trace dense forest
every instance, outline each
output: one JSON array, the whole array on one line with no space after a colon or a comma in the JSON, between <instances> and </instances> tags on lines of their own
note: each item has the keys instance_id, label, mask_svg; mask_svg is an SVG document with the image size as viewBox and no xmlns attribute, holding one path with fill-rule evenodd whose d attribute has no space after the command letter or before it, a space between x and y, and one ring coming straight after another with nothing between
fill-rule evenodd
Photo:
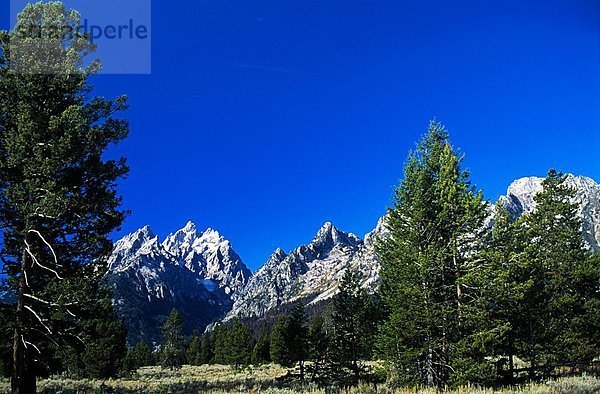
<instances>
[{"instance_id":1,"label":"dense forest","mask_svg":"<svg viewBox=\"0 0 600 394\"><path fill-rule=\"evenodd\" d=\"M125 328L113 309L110 290L103 281L106 259L112 248L109 235L127 216L116 189L118 180L128 174L125 159L107 160L103 155L109 145L125 139L129 124L117 115L126 108L126 99L107 100L92 96L88 78L100 67L95 61L83 67L82 59L94 50L86 36L50 34L44 43L52 57L31 59L27 55L32 42L16 33L20 27L77 26L77 15L66 11L61 3L38 3L25 8L15 31L0 35L0 224L2 228L2 262L7 275L0 312L0 372L12 378L13 393L35 393L36 378L52 375L99 378L134 375L141 366L158 365L174 369L184 364L229 364L235 368L272 362L298 371L297 380L350 385L363 381L386 379L395 386L429 386L441 389L468 384L497 385L516 382L516 363L527 363L529 379L541 378L549 365L592 361L600 355L600 257L586 251L573 190L566 186L564 174L550 169L532 212L515 219L501 205L492 207L473 184L444 127L434 120L415 150L410 152L385 225L390 235L377 241L377 253L382 267L380 287L372 294L361 288L357 273L347 269L338 291L321 313L308 314L302 302L272 321L255 322L252 326L238 319L214 325L211 330L185 337L181 315L175 309L162 325L163 341L157 348L141 342L127 350ZM369 368L368 360L384 360L385 377ZM22 66L37 69L38 73L19 73Z\"/></svg>"}]
</instances>

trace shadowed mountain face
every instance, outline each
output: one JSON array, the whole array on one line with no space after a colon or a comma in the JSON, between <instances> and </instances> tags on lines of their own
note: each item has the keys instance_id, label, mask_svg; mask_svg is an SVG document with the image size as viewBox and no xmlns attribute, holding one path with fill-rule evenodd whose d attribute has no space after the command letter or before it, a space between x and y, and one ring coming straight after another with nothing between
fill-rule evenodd
<instances>
[{"instance_id":1,"label":"shadowed mountain face","mask_svg":"<svg viewBox=\"0 0 600 394\"><path fill-rule=\"evenodd\" d=\"M250 272L232 248L229 242L213 230L198 232L191 221L182 229L168 236L162 245L149 227L145 227L125 237L117 242L109 261L109 269L106 277L113 289L115 305L120 316L124 319L129 332L128 339L129 344L133 344L142 339L154 343L161 343L160 326L173 308L177 308L184 318L186 332L190 333L195 329L203 330L210 322L226 313L231 307L235 294L242 288L250 276Z\"/></svg>"},{"instance_id":2,"label":"shadowed mountain face","mask_svg":"<svg viewBox=\"0 0 600 394\"><path fill-rule=\"evenodd\" d=\"M161 244L147 226L119 240L109 261L110 267L107 276L114 289L116 307L128 326L130 345L142 338L157 343L161 340L159 327L174 306L184 317L188 334L194 329L202 330L211 322L235 318L254 319L289 309L294 302L299 301L315 306L325 302L337 293L339 283L346 269L350 268L359 272L363 285L373 291L378 286L380 267L373 247L377 238L386 236L385 217L381 217L374 230L362 239L353 234L343 232L328 222L321 227L312 241L287 253L278 248L263 266L252 275L226 239L210 229L200 233L191 221L185 227L170 235ZM575 201L580 205L579 214L583 219L583 234L590 250L600 251L600 186L590 178L569 175L567 184L576 190ZM543 178L530 177L519 179L511 184L506 195L499 198L514 218L535 209L534 195L540 191ZM494 221L491 215L488 222Z\"/></svg>"}]
</instances>

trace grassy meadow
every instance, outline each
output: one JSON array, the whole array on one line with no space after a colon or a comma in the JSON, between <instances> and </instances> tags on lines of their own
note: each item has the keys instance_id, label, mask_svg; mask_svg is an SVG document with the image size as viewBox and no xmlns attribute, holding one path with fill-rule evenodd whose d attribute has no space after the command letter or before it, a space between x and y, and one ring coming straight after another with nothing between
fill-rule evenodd
<instances>
[{"instance_id":1,"label":"grassy meadow","mask_svg":"<svg viewBox=\"0 0 600 394\"><path fill-rule=\"evenodd\" d=\"M186 365L176 371L159 367L148 367L140 368L135 375L128 378L101 380L75 380L59 377L40 380L37 385L40 393L82 394L87 393L138 393L142 394L167 393L306 393L324 394L335 393L360 394L407 394L412 393L433 394L436 390L410 388L392 389L384 384L377 385L364 383L352 388L332 387L323 388L311 383L301 384L284 368L274 364L255 367L248 367L237 370L229 366L215 365L191 366ZM567 377L552 381L498 389L471 387L463 387L449 392L457 394L478 393L484 394L501 393L568 393L585 394L600 393L600 379L589 376ZM10 384L8 380L0 380L0 393L9 393Z\"/></svg>"}]
</instances>

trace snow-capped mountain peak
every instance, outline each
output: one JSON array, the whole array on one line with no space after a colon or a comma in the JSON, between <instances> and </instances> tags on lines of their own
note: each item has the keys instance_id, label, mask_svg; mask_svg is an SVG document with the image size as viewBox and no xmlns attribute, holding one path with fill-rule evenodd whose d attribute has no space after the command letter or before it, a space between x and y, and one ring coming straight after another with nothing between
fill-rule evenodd
<instances>
[{"instance_id":1,"label":"snow-capped mountain peak","mask_svg":"<svg viewBox=\"0 0 600 394\"><path fill-rule=\"evenodd\" d=\"M590 250L600 251L600 185L592 179L588 177L567 174L565 184L575 190L574 202L579 203L578 215L582 218L583 224L583 235ZM499 203L503 204L513 218L517 218L523 214L531 212L536 208L535 195L541 191L544 178L538 177L525 177L515 181L508 187L506 195L499 198Z\"/></svg>"},{"instance_id":2,"label":"snow-capped mountain peak","mask_svg":"<svg viewBox=\"0 0 600 394\"><path fill-rule=\"evenodd\" d=\"M184 227L178 230L174 233L169 234L165 239L162 244L163 248L170 253L175 256L179 256L184 253L190 249L194 241L198 238L199 234L195 224L193 222L189 221Z\"/></svg>"},{"instance_id":3,"label":"snow-capped mountain peak","mask_svg":"<svg viewBox=\"0 0 600 394\"><path fill-rule=\"evenodd\" d=\"M108 263L109 271L115 271L124 270L130 267L135 256L142 255L160 254L160 248L158 236L154 234L150 227L147 225L127 235L115 243L112 255L109 258Z\"/></svg>"},{"instance_id":4,"label":"snow-capped mountain peak","mask_svg":"<svg viewBox=\"0 0 600 394\"><path fill-rule=\"evenodd\" d=\"M271 256L271 258L276 258L279 260L283 260L287 255L282 249L278 247L273 253Z\"/></svg>"},{"instance_id":5,"label":"snow-capped mountain peak","mask_svg":"<svg viewBox=\"0 0 600 394\"><path fill-rule=\"evenodd\" d=\"M195 324L194 329L200 329L214 318L228 310L236 294L247 281L251 274L229 242L215 230L209 229L200 233L193 222L188 222L184 227L171 234L161 243L158 238L147 225L117 241L109 261L108 280L113 285L116 307L133 328L138 326L138 320L149 333L135 333L130 337L130 341L146 336L153 339L159 338L158 324L150 323L160 321L173 307L189 313L190 325ZM196 316L194 311L202 311L201 315Z\"/></svg>"}]
</instances>

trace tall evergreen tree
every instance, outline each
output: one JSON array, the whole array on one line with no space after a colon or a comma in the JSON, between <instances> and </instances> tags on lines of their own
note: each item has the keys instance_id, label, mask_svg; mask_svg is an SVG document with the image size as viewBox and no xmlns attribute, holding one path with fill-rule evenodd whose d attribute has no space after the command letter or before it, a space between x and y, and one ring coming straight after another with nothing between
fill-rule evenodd
<instances>
[{"instance_id":1,"label":"tall evergreen tree","mask_svg":"<svg viewBox=\"0 0 600 394\"><path fill-rule=\"evenodd\" d=\"M140 367L148 366L153 364L154 359L152 351L146 342L140 341L133 347L128 350L126 356L124 360L123 367L124 371L128 373L137 371Z\"/></svg>"},{"instance_id":2,"label":"tall evergreen tree","mask_svg":"<svg viewBox=\"0 0 600 394\"><path fill-rule=\"evenodd\" d=\"M111 303L110 298L106 297L96 301L95 316L91 316L86 320L85 329L83 333L86 345L81 355L84 367L84 376L90 378L103 379L115 376L122 370L123 362L127 352L126 341L127 332L123 322L118 319Z\"/></svg>"},{"instance_id":3,"label":"tall evergreen tree","mask_svg":"<svg viewBox=\"0 0 600 394\"><path fill-rule=\"evenodd\" d=\"M185 363L185 336L183 332L183 319L177 310L173 309L165 322L161 328L164 338L160 353L160 362L162 366L171 368L172 369L178 368Z\"/></svg>"},{"instance_id":4,"label":"tall evergreen tree","mask_svg":"<svg viewBox=\"0 0 600 394\"><path fill-rule=\"evenodd\" d=\"M598 321L593 319L593 311L588 309L598 303L599 277L599 267L592 264L584 245L581 219L577 214L578 204L572 201L576 192L565 184L566 175L551 169L542 184L544 189L534 197L536 204L535 210L525 216L523 222L525 239L524 258L527 263L527 275L523 280L527 287L522 302L525 307L525 317L521 329L521 348L526 349L524 355L534 366L540 363L544 363L568 360L590 359L599 353L598 343L591 342L597 335L599 328Z\"/></svg>"},{"instance_id":5,"label":"tall evergreen tree","mask_svg":"<svg viewBox=\"0 0 600 394\"><path fill-rule=\"evenodd\" d=\"M287 336L288 345L292 361L298 363L300 374L300 378L304 379L305 366L304 363L308 355L308 335L307 318L305 308L302 303L298 303L294 308L290 316L290 321L289 330L286 336Z\"/></svg>"},{"instance_id":6,"label":"tall evergreen tree","mask_svg":"<svg viewBox=\"0 0 600 394\"><path fill-rule=\"evenodd\" d=\"M200 360L200 364L210 364L214 362L215 352L215 334L213 330L204 334L202 338Z\"/></svg>"},{"instance_id":7,"label":"tall evergreen tree","mask_svg":"<svg viewBox=\"0 0 600 394\"><path fill-rule=\"evenodd\" d=\"M522 279L526 264L523 258L523 247L521 225L521 220L514 221L502 203L495 206L493 226L484 238L486 251L483 255L483 264L466 275L465 282L472 289L477 289L471 293L472 301L469 305L470 319L465 322L472 334L462 339L471 350L472 354L477 354L480 359L485 357L506 361L509 372L514 369L514 356L518 354L515 339L519 337L518 320L524 318L525 311L521 302L526 286ZM472 361L467 353L463 359L463 366L459 380L483 383L491 383L499 378L497 375L499 364L494 368L489 364ZM512 376L504 376L506 383L512 383Z\"/></svg>"},{"instance_id":8,"label":"tall evergreen tree","mask_svg":"<svg viewBox=\"0 0 600 394\"><path fill-rule=\"evenodd\" d=\"M234 319L228 327L222 324L216 327L215 332L215 363L232 365L236 367L250 364L251 352L253 345L253 339L248 327L238 319Z\"/></svg>"},{"instance_id":9,"label":"tall evergreen tree","mask_svg":"<svg viewBox=\"0 0 600 394\"><path fill-rule=\"evenodd\" d=\"M272 330L270 340L270 356L272 361L286 367L290 367L293 365L294 361L289 348L289 335L291 323L290 317L286 315L280 315L277 319Z\"/></svg>"},{"instance_id":10,"label":"tall evergreen tree","mask_svg":"<svg viewBox=\"0 0 600 394\"><path fill-rule=\"evenodd\" d=\"M187 360L190 365L199 365L203 364L202 355L202 340L198 332L194 332L188 345L186 350Z\"/></svg>"},{"instance_id":11,"label":"tall evergreen tree","mask_svg":"<svg viewBox=\"0 0 600 394\"><path fill-rule=\"evenodd\" d=\"M326 361L330 345L330 337L328 331L327 333L325 318L320 314L314 317L310 325L308 337L309 345L309 357L313 363L313 377L318 374L321 367Z\"/></svg>"},{"instance_id":12,"label":"tall evergreen tree","mask_svg":"<svg viewBox=\"0 0 600 394\"><path fill-rule=\"evenodd\" d=\"M214 353L213 362L217 364L224 364L224 365L229 363L228 356L228 329L225 324L217 324L213 331L214 343Z\"/></svg>"},{"instance_id":13,"label":"tall evergreen tree","mask_svg":"<svg viewBox=\"0 0 600 394\"><path fill-rule=\"evenodd\" d=\"M127 122L113 117L116 113L126 108L125 99L121 97L114 102L88 96L92 89L86 80L100 68L97 61L84 66L84 58L95 49L87 38L74 32L81 22L77 13L67 11L60 2L41 3L27 5L19 16L14 31L0 34L0 225L3 230L3 262L10 279L11 292L16 299L13 327L13 360L12 393L32 393L36 391L36 374L51 357L50 347L83 349L86 341L81 335L89 299L98 299L102 294L87 294L74 290L81 280L97 281L112 247L108 235L122 223L125 213L119 210L120 200L115 190L116 181L128 172L124 160L105 160L103 154L108 146L123 139L128 131Z\"/></svg>"},{"instance_id":14,"label":"tall evergreen tree","mask_svg":"<svg viewBox=\"0 0 600 394\"><path fill-rule=\"evenodd\" d=\"M349 369L352 373L353 379L356 384L363 369L362 361L370 358L372 351L377 321L372 319L373 314L370 309L371 304L366 290L361 288L357 274L352 269L347 269L340 284L340 292L333 297L331 315L332 324L331 351L330 363L337 369Z\"/></svg>"},{"instance_id":15,"label":"tall evergreen tree","mask_svg":"<svg viewBox=\"0 0 600 394\"><path fill-rule=\"evenodd\" d=\"M441 124L435 121L430 123L428 133L409 157L404 170L404 178L396 191L394 207L389 210L387 224L390 236L378 242L377 250L382 266L382 285L383 299L389 309L390 315L382 330L381 349L401 381L420 383L443 388L449 384L451 372L456 370L462 355L456 351L460 339L466 336L464 321L468 318L466 305L471 297L469 288L465 284L465 275L479 264L477 243L485 216L486 205L480 192L471 185L468 172L461 168L462 159L451 145L447 132Z\"/></svg>"},{"instance_id":16,"label":"tall evergreen tree","mask_svg":"<svg viewBox=\"0 0 600 394\"><path fill-rule=\"evenodd\" d=\"M252 364L257 365L270 362L271 361L270 354L270 328L265 324L260 328L256 342L252 352Z\"/></svg>"},{"instance_id":17,"label":"tall evergreen tree","mask_svg":"<svg viewBox=\"0 0 600 394\"><path fill-rule=\"evenodd\" d=\"M227 344L227 354L228 364L235 366L237 368L244 365L248 365L250 363L251 355L251 351L254 344L252 336L248 327L238 319L235 318L228 333Z\"/></svg>"}]
</instances>

